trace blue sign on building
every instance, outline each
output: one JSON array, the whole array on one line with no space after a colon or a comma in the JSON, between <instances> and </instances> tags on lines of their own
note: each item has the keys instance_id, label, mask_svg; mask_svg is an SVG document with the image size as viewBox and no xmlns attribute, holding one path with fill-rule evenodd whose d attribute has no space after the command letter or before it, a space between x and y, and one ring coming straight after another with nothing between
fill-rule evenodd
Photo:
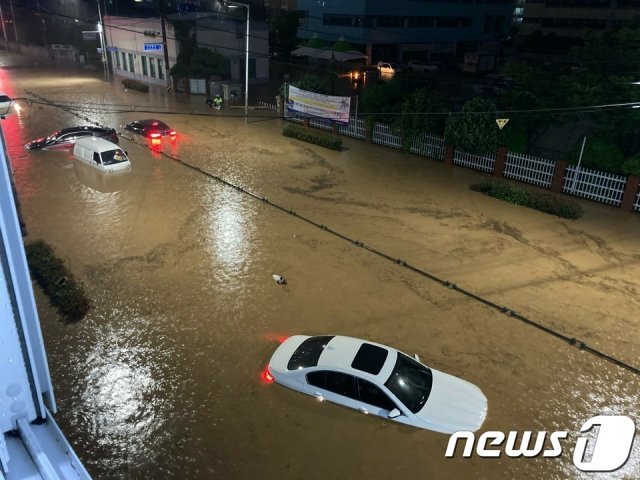
<instances>
[{"instance_id":1,"label":"blue sign on building","mask_svg":"<svg viewBox=\"0 0 640 480\"><path fill-rule=\"evenodd\" d=\"M144 46L144 51L161 51L164 44L160 43L145 43Z\"/></svg>"}]
</instances>

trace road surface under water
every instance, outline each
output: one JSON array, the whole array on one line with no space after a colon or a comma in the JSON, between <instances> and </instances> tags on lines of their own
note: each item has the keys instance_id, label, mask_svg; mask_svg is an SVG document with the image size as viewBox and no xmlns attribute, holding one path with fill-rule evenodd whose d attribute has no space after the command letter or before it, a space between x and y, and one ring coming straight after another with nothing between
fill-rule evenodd
<instances>
[{"instance_id":1,"label":"road surface under water","mask_svg":"<svg viewBox=\"0 0 640 480\"><path fill-rule=\"evenodd\" d=\"M42 239L52 244L86 286L93 308L78 324L64 324L40 293L37 299L59 410L56 418L95 478L438 478L639 478L640 446L637 440L629 462L616 473L582 474L570 459L581 424L600 413L630 415L639 426L640 382L638 376L470 299L152 151L137 142L120 139L134 166L129 173L105 176L73 160L69 152L27 152L21 146L31 139L83 121L59 108L34 103L2 122L28 233L27 241ZM134 113L104 113L115 105L153 105L175 111L207 112L199 101L122 91L90 76L25 68L1 68L2 88L19 97L30 91L57 102L75 102L92 108L91 119L114 126L149 116L160 117L179 132L175 143L164 140L159 148L338 231L453 282L631 364L640 365L640 243L640 217L585 202L584 218L571 222L501 202L467 190L481 176L461 169L447 170L441 163L346 139L344 152L332 152L280 136L281 122L274 119ZM482 430L570 430L560 458L444 458L449 436L366 416L274 385L265 385L259 377L280 337L299 333L351 335L394 346L441 370L478 384L488 398L489 412ZM279 287L270 274L283 274L289 284Z\"/></svg>"}]
</instances>

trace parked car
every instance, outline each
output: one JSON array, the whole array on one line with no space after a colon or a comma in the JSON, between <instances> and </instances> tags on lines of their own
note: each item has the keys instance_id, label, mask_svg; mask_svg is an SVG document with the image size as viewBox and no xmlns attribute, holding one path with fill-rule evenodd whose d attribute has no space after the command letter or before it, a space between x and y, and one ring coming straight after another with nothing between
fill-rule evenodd
<instances>
[{"instance_id":1,"label":"parked car","mask_svg":"<svg viewBox=\"0 0 640 480\"><path fill-rule=\"evenodd\" d=\"M46 137L37 138L23 146L29 150L35 150L40 149L44 150L69 148L73 147L78 139L86 137L93 137L102 138L116 144L120 142L115 129L108 129L92 126L78 126L67 128L57 131Z\"/></svg>"},{"instance_id":2,"label":"parked car","mask_svg":"<svg viewBox=\"0 0 640 480\"><path fill-rule=\"evenodd\" d=\"M158 139L165 136L169 136L173 139L176 135L176 131L172 129L162 121L154 119L146 119L144 120L136 120L124 126L125 129L146 137L153 139Z\"/></svg>"},{"instance_id":3,"label":"parked car","mask_svg":"<svg viewBox=\"0 0 640 480\"><path fill-rule=\"evenodd\" d=\"M384 75L392 75L401 71L401 69L398 65L386 62L379 61L377 65L379 72Z\"/></svg>"},{"instance_id":4,"label":"parked car","mask_svg":"<svg viewBox=\"0 0 640 480\"><path fill-rule=\"evenodd\" d=\"M416 60L408 62L408 68L415 71L425 73L432 73L438 71L439 67L435 65L430 65L423 62L419 60Z\"/></svg>"},{"instance_id":5,"label":"parked car","mask_svg":"<svg viewBox=\"0 0 640 480\"><path fill-rule=\"evenodd\" d=\"M483 424L487 411L487 399L478 387L464 380L428 367L420 362L417 355L413 358L391 347L359 339L342 336L314 336L296 335L287 339L276 349L263 376L267 381L271 380L298 391L351 408L412 426L449 434L462 430L475 431Z\"/></svg>"}]
</instances>

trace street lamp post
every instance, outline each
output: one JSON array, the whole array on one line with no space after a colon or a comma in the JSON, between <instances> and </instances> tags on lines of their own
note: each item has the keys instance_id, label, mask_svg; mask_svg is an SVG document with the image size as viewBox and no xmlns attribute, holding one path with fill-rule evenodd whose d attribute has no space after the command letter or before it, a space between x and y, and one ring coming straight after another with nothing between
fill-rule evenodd
<instances>
[{"instance_id":1,"label":"street lamp post","mask_svg":"<svg viewBox=\"0 0 640 480\"><path fill-rule=\"evenodd\" d=\"M246 7L247 11L246 20L246 34L245 57L245 117L249 116L248 115L248 93L249 71L249 49L250 27L250 8L249 4L242 3L228 0L224 3L231 5L237 6Z\"/></svg>"},{"instance_id":2,"label":"street lamp post","mask_svg":"<svg viewBox=\"0 0 640 480\"><path fill-rule=\"evenodd\" d=\"M104 35L104 31L101 11L100 4L99 0L97 2L99 16L98 33L100 37L102 62L104 70L105 78L107 82L110 82L109 73L109 68L107 62L106 43Z\"/></svg>"}]
</instances>

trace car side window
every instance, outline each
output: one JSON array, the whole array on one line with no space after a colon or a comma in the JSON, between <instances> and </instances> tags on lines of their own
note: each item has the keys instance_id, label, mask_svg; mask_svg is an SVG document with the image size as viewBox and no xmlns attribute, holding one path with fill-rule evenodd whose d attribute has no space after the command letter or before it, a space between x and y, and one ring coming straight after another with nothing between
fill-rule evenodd
<instances>
[{"instance_id":1,"label":"car side window","mask_svg":"<svg viewBox=\"0 0 640 480\"><path fill-rule=\"evenodd\" d=\"M389 411L397 408L394 402L380 389L377 386L366 380L359 378L357 380L359 397L360 401Z\"/></svg>"},{"instance_id":2,"label":"car side window","mask_svg":"<svg viewBox=\"0 0 640 480\"><path fill-rule=\"evenodd\" d=\"M306 375L307 381L309 384L315 386L319 388L325 389L326 384L325 379L326 371L316 371L310 373Z\"/></svg>"},{"instance_id":3,"label":"car side window","mask_svg":"<svg viewBox=\"0 0 640 480\"><path fill-rule=\"evenodd\" d=\"M326 384L325 389L332 392L357 400L356 385L355 377L339 372L327 371L325 380Z\"/></svg>"},{"instance_id":4,"label":"car side window","mask_svg":"<svg viewBox=\"0 0 640 480\"><path fill-rule=\"evenodd\" d=\"M96 152L93 153L93 158L95 163L100 164L101 162L99 154Z\"/></svg>"}]
</instances>

